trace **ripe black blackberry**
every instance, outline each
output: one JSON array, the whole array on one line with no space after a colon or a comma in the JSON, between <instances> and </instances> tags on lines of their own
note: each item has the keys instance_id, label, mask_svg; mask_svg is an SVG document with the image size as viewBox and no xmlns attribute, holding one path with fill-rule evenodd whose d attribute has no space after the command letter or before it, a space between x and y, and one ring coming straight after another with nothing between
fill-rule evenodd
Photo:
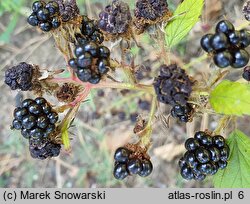
<instances>
[{"instance_id":1,"label":"ripe black blackberry","mask_svg":"<svg viewBox=\"0 0 250 204\"><path fill-rule=\"evenodd\" d=\"M79 15L80 11L77 5L76 0L54 0L54 2L56 2L59 6L59 13L61 18L63 22L67 22L73 19Z\"/></svg>"},{"instance_id":2,"label":"ripe black blackberry","mask_svg":"<svg viewBox=\"0 0 250 204\"><path fill-rule=\"evenodd\" d=\"M148 26L158 23L170 17L171 17L172 14L170 13L168 8L168 4L166 0L137 0L136 5L136 7L134 11L135 18L134 21L134 25L138 34L142 33Z\"/></svg>"},{"instance_id":3,"label":"ripe black blackberry","mask_svg":"<svg viewBox=\"0 0 250 204\"><path fill-rule=\"evenodd\" d=\"M60 153L61 146L60 144L56 144L48 140L44 139L41 139L38 144L38 142L32 138L30 138L29 143L29 147L30 155L34 158L43 160L47 158L53 157L57 157Z\"/></svg>"},{"instance_id":4,"label":"ripe black blackberry","mask_svg":"<svg viewBox=\"0 0 250 204\"><path fill-rule=\"evenodd\" d=\"M77 45L75 49L75 54L76 58L73 58L68 62L69 66L73 68L77 75L80 80L84 82L88 82L94 84L98 84L101 79L109 70L110 62L109 63L110 52L108 48L104 46L97 44L94 42L85 42L87 43Z\"/></svg>"},{"instance_id":5,"label":"ripe black blackberry","mask_svg":"<svg viewBox=\"0 0 250 204\"><path fill-rule=\"evenodd\" d=\"M81 32L81 34L76 34L76 40L79 44L83 44L87 42L92 41L98 44L100 44L104 41L104 37L102 33L98 27L97 22L88 18L87 16L82 16L82 20L80 28Z\"/></svg>"},{"instance_id":6,"label":"ripe black blackberry","mask_svg":"<svg viewBox=\"0 0 250 204\"><path fill-rule=\"evenodd\" d=\"M108 34L115 35L127 34L129 32L132 19L128 4L120 0L113 0L111 4L105 7L105 9L99 14L99 18L98 25L100 29L108 33Z\"/></svg>"},{"instance_id":7,"label":"ripe black blackberry","mask_svg":"<svg viewBox=\"0 0 250 204\"><path fill-rule=\"evenodd\" d=\"M151 162L148 157L147 155L145 158L145 155L139 153L140 156L138 158L138 152L134 152L126 147L119 147L115 152L114 156L115 162L113 174L116 179L121 180L122 180L128 176L131 175L137 174L142 177L146 177L146 176L150 175L153 169L153 166Z\"/></svg>"},{"instance_id":8,"label":"ripe black blackberry","mask_svg":"<svg viewBox=\"0 0 250 204\"><path fill-rule=\"evenodd\" d=\"M19 89L23 91L27 91L32 89L32 85L33 85L32 81L34 70L33 66L24 62L23 62L13 67L6 70L5 75L5 83L13 90Z\"/></svg>"},{"instance_id":9,"label":"ripe black blackberry","mask_svg":"<svg viewBox=\"0 0 250 204\"><path fill-rule=\"evenodd\" d=\"M227 162L229 155L229 148L226 143L224 138L222 136L218 135L212 137L206 132L200 131L195 133L194 138L188 138L185 143L185 147L187 151L184 155L179 161L180 173L183 178L189 180L193 179L198 180L204 180L207 175L214 175L219 169L223 169L227 166Z\"/></svg>"},{"instance_id":10,"label":"ripe black blackberry","mask_svg":"<svg viewBox=\"0 0 250 204\"><path fill-rule=\"evenodd\" d=\"M247 81L250 81L250 66L246 66L243 71L242 77Z\"/></svg>"},{"instance_id":11,"label":"ripe black blackberry","mask_svg":"<svg viewBox=\"0 0 250 204\"><path fill-rule=\"evenodd\" d=\"M171 109L171 113L172 117L177 118L182 122L190 122L192 121L192 117L193 109L191 105L192 104L187 104L183 106L179 105L172 106L174 107Z\"/></svg>"},{"instance_id":12,"label":"ripe black blackberry","mask_svg":"<svg viewBox=\"0 0 250 204\"><path fill-rule=\"evenodd\" d=\"M61 21L59 17L59 6L57 2L53 1L46 3L43 1L35 1L32 5L32 14L27 18L27 22L32 26L38 26L42 31L47 32L51 31L52 29L56 29L61 25Z\"/></svg>"},{"instance_id":13,"label":"ripe black blackberry","mask_svg":"<svg viewBox=\"0 0 250 204\"><path fill-rule=\"evenodd\" d=\"M244 49L250 45L250 34L247 30L243 29L239 31L235 30L235 29L232 23L226 20L221 20L223 21L218 22L215 29L216 33L214 34L207 34L202 37L200 42L202 49L209 53L213 56L213 60L216 66L223 68L230 66L234 68L241 68L247 65L249 58L249 53Z\"/></svg>"},{"instance_id":14,"label":"ripe black blackberry","mask_svg":"<svg viewBox=\"0 0 250 204\"><path fill-rule=\"evenodd\" d=\"M58 114L54 111L50 105L44 98L40 97L39 97L34 100L30 99L26 99L22 101L22 105L14 110L14 119L12 124L12 128L14 129L21 130L21 134L27 139L31 138L39 140L43 139L48 138L50 134L54 132L56 128L56 124L58 120Z\"/></svg>"},{"instance_id":15,"label":"ripe black blackberry","mask_svg":"<svg viewBox=\"0 0 250 204\"><path fill-rule=\"evenodd\" d=\"M175 64L171 64L173 65L162 65L160 68L160 75L154 79L154 86L157 96L158 100L163 103L172 105L173 106L178 105L182 105L182 106L187 104L188 97L190 96L192 89L192 85L193 83L185 72L186 71L182 69Z\"/></svg>"}]
</instances>

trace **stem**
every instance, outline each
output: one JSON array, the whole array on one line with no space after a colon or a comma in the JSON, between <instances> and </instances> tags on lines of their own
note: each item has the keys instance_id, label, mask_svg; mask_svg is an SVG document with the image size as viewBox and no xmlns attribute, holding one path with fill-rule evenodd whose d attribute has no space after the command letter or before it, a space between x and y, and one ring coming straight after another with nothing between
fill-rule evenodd
<instances>
[{"instance_id":1,"label":"stem","mask_svg":"<svg viewBox=\"0 0 250 204\"><path fill-rule=\"evenodd\" d=\"M143 146L148 150L150 146L151 142L152 130L152 122L154 119L157 106L157 97L155 96L153 96L152 101L151 108L147 124L145 128L142 132L141 135L142 135L139 143Z\"/></svg>"},{"instance_id":2,"label":"stem","mask_svg":"<svg viewBox=\"0 0 250 204\"><path fill-rule=\"evenodd\" d=\"M207 59L208 55L207 54L203 54L203 55L197 58L196 58L189 63L183 66L183 69L187 69L191 67L191 66L204 60Z\"/></svg>"},{"instance_id":3,"label":"stem","mask_svg":"<svg viewBox=\"0 0 250 204\"><path fill-rule=\"evenodd\" d=\"M154 87L152 85L136 84L125 83L113 82L100 82L97 84L91 84L87 82L83 82L77 78L73 79L67 78L54 78L50 79L47 79L48 82L61 83L74 83L78 85L81 85L85 87L89 86L92 88L90 89L108 88L121 89L138 90L143 91L152 95L155 95Z\"/></svg>"},{"instance_id":4,"label":"stem","mask_svg":"<svg viewBox=\"0 0 250 204\"><path fill-rule=\"evenodd\" d=\"M135 84L136 82L136 80L133 73L131 69L131 67L127 66L126 67L126 62L125 58L126 54L126 50L123 45L123 40L120 41L121 57L121 67L126 76L126 77L129 83L130 82L131 84Z\"/></svg>"},{"instance_id":5,"label":"stem","mask_svg":"<svg viewBox=\"0 0 250 204\"><path fill-rule=\"evenodd\" d=\"M220 134L223 129L226 129L224 128L228 125L229 121L233 118L230 116L224 116L220 119L219 124L215 130L214 129L214 134Z\"/></svg>"}]
</instances>

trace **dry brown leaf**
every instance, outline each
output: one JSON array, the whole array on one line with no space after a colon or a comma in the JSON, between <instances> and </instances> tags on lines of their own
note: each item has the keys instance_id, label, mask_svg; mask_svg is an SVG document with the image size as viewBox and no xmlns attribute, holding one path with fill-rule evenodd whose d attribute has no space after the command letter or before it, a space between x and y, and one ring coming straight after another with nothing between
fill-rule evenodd
<instances>
[{"instance_id":1,"label":"dry brown leaf","mask_svg":"<svg viewBox=\"0 0 250 204\"><path fill-rule=\"evenodd\" d=\"M159 157L164 160L168 161L172 161L175 157L181 154L185 151L184 145L182 144L181 144L170 143L165 145L154 149L154 154L158 157Z\"/></svg>"}]
</instances>

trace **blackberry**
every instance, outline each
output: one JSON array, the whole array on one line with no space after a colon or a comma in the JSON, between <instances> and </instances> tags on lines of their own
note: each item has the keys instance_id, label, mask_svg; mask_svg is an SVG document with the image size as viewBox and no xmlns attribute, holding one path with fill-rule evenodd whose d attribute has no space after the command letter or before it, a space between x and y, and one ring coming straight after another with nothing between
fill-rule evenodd
<instances>
[{"instance_id":1,"label":"blackberry","mask_svg":"<svg viewBox=\"0 0 250 204\"><path fill-rule=\"evenodd\" d=\"M169 17L170 13L168 7L167 1L165 0L153 0L155 1L149 0L137 0L136 3L136 7L134 11L135 20L134 21L134 25L138 34L142 33L148 26L153 25L162 21Z\"/></svg>"},{"instance_id":2,"label":"blackberry","mask_svg":"<svg viewBox=\"0 0 250 204\"><path fill-rule=\"evenodd\" d=\"M61 23L60 19L57 17L53 17L51 23L52 27L55 29L59 27L60 27Z\"/></svg>"},{"instance_id":3,"label":"blackberry","mask_svg":"<svg viewBox=\"0 0 250 204\"><path fill-rule=\"evenodd\" d=\"M39 22L38 17L33 13L27 18L27 22L32 26L38 26Z\"/></svg>"},{"instance_id":4,"label":"blackberry","mask_svg":"<svg viewBox=\"0 0 250 204\"><path fill-rule=\"evenodd\" d=\"M198 161L203 164L209 162L207 161L211 161L210 160L211 155L209 151L204 148L201 147L199 148L195 151L195 155Z\"/></svg>"},{"instance_id":5,"label":"blackberry","mask_svg":"<svg viewBox=\"0 0 250 204\"><path fill-rule=\"evenodd\" d=\"M76 73L79 79L84 82L88 82L94 84L98 84L101 79L109 70L110 62L109 63L110 52L108 48L104 46L98 44L94 42L86 42L85 44L81 44L77 45L74 52L76 57L77 58L74 58L70 59L68 63L71 67Z\"/></svg>"},{"instance_id":6,"label":"blackberry","mask_svg":"<svg viewBox=\"0 0 250 204\"><path fill-rule=\"evenodd\" d=\"M211 53L214 62L217 67L224 68L230 66L234 68L240 68L245 67L249 60L249 56L248 52L243 49L250 45L250 35L248 31L244 29L237 31L234 27L232 23L226 20L221 20L223 21L218 22L215 29L216 33L214 34L207 34L202 37L200 43L202 48L207 52Z\"/></svg>"},{"instance_id":7,"label":"blackberry","mask_svg":"<svg viewBox=\"0 0 250 204\"><path fill-rule=\"evenodd\" d=\"M213 143L217 148L221 148L225 146L225 140L222 136L218 135L217 135L213 137L212 136Z\"/></svg>"},{"instance_id":8,"label":"blackberry","mask_svg":"<svg viewBox=\"0 0 250 204\"><path fill-rule=\"evenodd\" d=\"M216 174L219 169L223 169L227 166L227 162L229 155L229 147L226 145L225 140L222 136L218 135L212 137L206 132L200 131L195 133L194 138L188 138L185 143L185 147L187 150L184 155L184 156L180 158L179 162L180 172L183 178L189 180L193 179L201 181L201 180L205 179L207 175L212 175Z\"/></svg>"},{"instance_id":9,"label":"blackberry","mask_svg":"<svg viewBox=\"0 0 250 204\"><path fill-rule=\"evenodd\" d=\"M249 61L249 55L247 51L243 49L239 49L241 50L236 50L233 52L232 53L233 59L233 63L230 65L234 68L241 68L245 66L246 66Z\"/></svg>"},{"instance_id":10,"label":"blackberry","mask_svg":"<svg viewBox=\"0 0 250 204\"><path fill-rule=\"evenodd\" d=\"M51 1L47 3L45 7L49 12L50 16L52 16L58 13L59 13L59 4L54 1Z\"/></svg>"},{"instance_id":11,"label":"blackberry","mask_svg":"<svg viewBox=\"0 0 250 204\"><path fill-rule=\"evenodd\" d=\"M242 76L246 81L250 81L250 66L246 66L243 71Z\"/></svg>"},{"instance_id":12,"label":"blackberry","mask_svg":"<svg viewBox=\"0 0 250 204\"><path fill-rule=\"evenodd\" d=\"M216 26L215 31L218 33L222 33L229 34L229 33L234 31L235 30L234 26L231 22L226 20L221 20L223 21L218 22Z\"/></svg>"},{"instance_id":13,"label":"blackberry","mask_svg":"<svg viewBox=\"0 0 250 204\"><path fill-rule=\"evenodd\" d=\"M36 14L38 19L43 22L45 22L49 20L50 16L49 10L44 8L42 9L41 9L36 13L38 14Z\"/></svg>"},{"instance_id":14,"label":"blackberry","mask_svg":"<svg viewBox=\"0 0 250 204\"><path fill-rule=\"evenodd\" d=\"M240 31L235 31L230 33L229 33L227 37L228 37L229 41L230 44L234 46L240 46L241 42L241 35Z\"/></svg>"},{"instance_id":15,"label":"blackberry","mask_svg":"<svg viewBox=\"0 0 250 204\"><path fill-rule=\"evenodd\" d=\"M24 62L23 62L19 64L18 65L8 69L5 72L5 83L13 90L19 89L23 91L27 91L32 89L32 84L33 86L32 79L34 71L34 70L33 66Z\"/></svg>"},{"instance_id":16,"label":"blackberry","mask_svg":"<svg viewBox=\"0 0 250 204\"><path fill-rule=\"evenodd\" d=\"M231 53L227 51L223 51L223 52L216 53L213 58L215 65L221 68L223 68L227 67L233 63L233 57Z\"/></svg>"},{"instance_id":17,"label":"blackberry","mask_svg":"<svg viewBox=\"0 0 250 204\"><path fill-rule=\"evenodd\" d=\"M129 32L131 23L132 23L132 17L129 8L128 4L120 0L113 0L111 4L111 5L106 6L104 10L99 14L99 18L98 25L100 29L112 35L120 35Z\"/></svg>"},{"instance_id":18,"label":"blackberry","mask_svg":"<svg viewBox=\"0 0 250 204\"><path fill-rule=\"evenodd\" d=\"M130 152L127 148L121 147L117 149L114 155L114 157L115 161L124 163L128 161L130 153Z\"/></svg>"},{"instance_id":19,"label":"blackberry","mask_svg":"<svg viewBox=\"0 0 250 204\"><path fill-rule=\"evenodd\" d=\"M129 144L129 149L125 147L120 147L115 151L114 158L115 162L113 174L115 178L121 180L125 178L129 175L133 175L137 174L140 176L145 177L151 174L152 170L153 170L153 166L151 162L146 154L143 150L139 148L135 145Z\"/></svg>"},{"instance_id":20,"label":"blackberry","mask_svg":"<svg viewBox=\"0 0 250 204\"><path fill-rule=\"evenodd\" d=\"M57 157L60 153L61 146L60 144L56 144L46 140L42 140L37 143L37 141L32 141L34 140L30 139L30 146L29 144L30 155L34 158L43 160L47 158L53 157Z\"/></svg>"},{"instance_id":21,"label":"blackberry","mask_svg":"<svg viewBox=\"0 0 250 204\"><path fill-rule=\"evenodd\" d=\"M189 78L185 71L179 67L175 64L173 64L168 66L163 64L160 68L160 75L154 79L154 86L157 96L158 100L163 103L173 105L182 105L182 106L187 104L188 97L190 96L192 89L192 82Z\"/></svg>"},{"instance_id":22,"label":"blackberry","mask_svg":"<svg viewBox=\"0 0 250 204\"><path fill-rule=\"evenodd\" d=\"M198 165L197 158L197 156L193 153L191 151L187 151L184 155L185 162L191 167L194 167Z\"/></svg>"},{"instance_id":23,"label":"blackberry","mask_svg":"<svg viewBox=\"0 0 250 204\"><path fill-rule=\"evenodd\" d=\"M211 154L211 161L216 162L218 162L220 160L221 156L220 150L216 147L212 146L214 147L209 147L209 149L208 149Z\"/></svg>"},{"instance_id":24,"label":"blackberry","mask_svg":"<svg viewBox=\"0 0 250 204\"><path fill-rule=\"evenodd\" d=\"M194 178L194 175L190 167L186 166L183 166L181 169L181 175L184 179L191 180Z\"/></svg>"},{"instance_id":25,"label":"blackberry","mask_svg":"<svg viewBox=\"0 0 250 204\"><path fill-rule=\"evenodd\" d=\"M153 166L150 160L145 159L141 161L142 165L142 168L140 172L137 174L142 177L146 177L150 175L153 170Z\"/></svg>"},{"instance_id":26,"label":"blackberry","mask_svg":"<svg viewBox=\"0 0 250 204\"><path fill-rule=\"evenodd\" d=\"M194 151L195 150L199 147L199 143L196 139L192 138L188 138L185 143L185 148L190 151Z\"/></svg>"},{"instance_id":27,"label":"blackberry","mask_svg":"<svg viewBox=\"0 0 250 204\"><path fill-rule=\"evenodd\" d=\"M26 138L32 138L41 139L48 138L49 134L53 132L56 128L55 124L57 123L58 119L58 114L52 110L51 106L48 103L45 98L39 97L34 100L30 99L25 99L22 103L21 107L17 107L14 111L13 116L14 114L14 119L12 125L13 129L21 130L21 134Z\"/></svg>"},{"instance_id":28,"label":"blackberry","mask_svg":"<svg viewBox=\"0 0 250 204\"><path fill-rule=\"evenodd\" d=\"M35 1L32 5L32 11L36 13L40 10L44 8L46 4L44 1Z\"/></svg>"},{"instance_id":29,"label":"blackberry","mask_svg":"<svg viewBox=\"0 0 250 204\"><path fill-rule=\"evenodd\" d=\"M240 29L240 38L241 48L245 48L249 46L250 44L250 34L246 29L242 29L241 31Z\"/></svg>"},{"instance_id":30,"label":"blackberry","mask_svg":"<svg viewBox=\"0 0 250 204\"><path fill-rule=\"evenodd\" d=\"M104 41L104 37L102 33L98 27L97 22L88 18L87 16L82 16L82 22L80 27L81 33L82 34L76 34L76 38L79 44L84 44L89 41L92 41L98 44L100 44Z\"/></svg>"},{"instance_id":31,"label":"blackberry","mask_svg":"<svg viewBox=\"0 0 250 204\"><path fill-rule=\"evenodd\" d=\"M125 179L129 174L127 168L126 164L118 163L117 165L116 163L113 174L116 179L121 180Z\"/></svg>"},{"instance_id":32,"label":"blackberry","mask_svg":"<svg viewBox=\"0 0 250 204\"><path fill-rule=\"evenodd\" d=\"M129 160L127 164L127 168L130 174L139 174L137 173L141 172L142 168L142 164L140 160L138 159L133 159Z\"/></svg>"},{"instance_id":33,"label":"blackberry","mask_svg":"<svg viewBox=\"0 0 250 204\"><path fill-rule=\"evenodd\" d=\"M155 1L149 0L139 0L136 2L135 17L138 18L143 18L148 20L155 21L156 19L161 17L165 15L168 10L168 5L166 0L153 0Z\"/></svg>"},{"instance_id":34,"label":"blackberry","mask_svg":"<svg viewBox=\"0 0 250 204\"><path fill-rule=\"evenodd\" d=\"M227 164L227 162L225 161L220 161L222 160L218 161L218 167L219 169L223 169L226 168Z\"/></svg>"},{"instance_id":35,"label":"blackberry","mask_svg":"<svg viewBox=\"0 0 250 204\"><path fill-rule=\"evenodd\" d=\"M68 1L60 0L54 0L54 2L56 2L58 4L59 8L59 13L61 18L63 22L67 22L73 19L79 15L80 11L77 5L76 0L66 0Z\"/></svg>"},{"instance_id":36,"label":"blackberry","mask_svg":"<svg viewBox=\"0 0 250 204\"><path fill-rule=\"evenodd\" d=\"M171 108L171 113L172 117L177 118L182 122L190 122L192 120L191 116L192 118L193 109L190 104L186 104L185 106L177 105L173 106L172 110Z\"/></svg>"},{"instance_id":37,"label":"blackberry","mask_svg":"<svg viewBox=\"0 0 250 204\"><path fill-rule=\"evenodd\" d=\"M208 34L204 35L201 39L200 42L202 49L206 51L207 52L211 52L215 49L213 49L210 42L212 37L213 37L213 34Z\"/></svg>"},{"instance_id":38,"label":"blackberry","mask_svg":"<svg viewBox=\"0 0 250 204\"><path fill-rule=\"evenodd\" d=\"M242 12L244 16L247 21L250 21L250 1L246 1L243 7Z\"/></svg>"},{"instance_id":39,"label":"blackberry","mask_svg":"<svg viewBox=\"0 0 250 204\"><path fill-rule=\"evenodd\" d=\"M61 21L59 17L58 18L59 12L59 5L55 1L51 1L47 3L46 3L43 1L37 1L33 3L32 8L32 14L27 18L27 22L32 26L39 26L40 29L45 32L48 32L59 27L61 25Z\"/></svg>"},{"instance_id":40,"label":"blackberry","mask_svg":"<svg viewBox=\"0 0 250 204\"><path fill-rule=\"evenodd\" d=\"M229 42L227 36L223 33L217 33L213 35L210 40L211 46L214 50L218 51L219 50L224 50L228 48L229 46Z\"/></svg>"}]
</instances>

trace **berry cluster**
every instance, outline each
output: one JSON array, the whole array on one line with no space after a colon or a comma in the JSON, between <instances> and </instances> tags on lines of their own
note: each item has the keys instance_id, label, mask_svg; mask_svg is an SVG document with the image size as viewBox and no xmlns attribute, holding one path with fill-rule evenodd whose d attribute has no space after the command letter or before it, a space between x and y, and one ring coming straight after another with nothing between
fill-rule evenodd
<instances>
[{"instance_id":1,"label":"berry cluster","mask_svg":"<svg viewBox=\"0 0 250 204\"><path fill-rule=\"evenodd\" d=\"M60 150L59 146L51 142L49 137L56 129L56 124L58 120L58 115L52 108L48 102L43 97L39 97L34 100L30 99L26 99L22 102L21 106L16 108L14 111L14 119L12 123L12 128L17 130L21 130L21 134L27 139L29 139L30 143L30 150L32 157L39 158L45 158L45 155L50 156L58 155L54 149L55 148ZM44 156L38 156L42 154ZM49 148L52 147L52 149Z\"/></svg>"},{"instance_id":2,"label":"berry cluster","mask_svg":"<svg viewBox=\"0 0 250 204\"><path fill-rule=\"evenodd\" d=\"M214 175L219 169L223 169L227 166L227 162L229 155L229 148L225 142L225 140L222 136L218 135L211 137L208 133L201 131L196 132L194 138L187 139L185 143L185 147L187 151L184 155L179 161L179 167L181 168L180 173L183 178L189 180L193 179L198 180L204 180L207 175Z\"/></svg>"},{"instance_id":3,"label":"berry cluster","mask_svg":"<svg viewBox=\"0 0 250 204\"><path fill-rule=\"evenodd\" d=\"M43 139L38 142L37 139L31 138L29 140L29 145L30 155L34 158L40 159L43 160L47 158L56 157L60 154L61 146L60 144L56 144L52 142L47 139Z\"/></svg>"},{"instance_id":4,"label":"berry cluster","mask_svg":"<svg viewBox=\"0 0 250 204\"><path fill-rule=\"evenodd\" d=\"M215 34L207 34L202 37L200 42L203 49L207 52L213 54L213 60L216 66L223 68L230 66L234 68L241 68L247 65L249 58L249 54L244 48L250 45L250 34L247 30L243 29L239 31L235 30L235 29L232 23L226 20L222 20L216 25Z\"/></svg>"},{"instance_id":5,"label":"berry cluster","mask_svg":"<svg viewBox=\"0 0 250 204\"><path fill-rule=\"evenodd\" d=\"M23 101L21 106L16 108L14 111L14 118L13 123L12 125L14 129L21 130L21 134L26 138L29 139L30 137L37 138L47 138L55 129L55 124L57 123L58 119L58 114L54 111L50 105L44 98L40 97L39 97L34 100L30 99L26 99Z\"/></svg>"},{"instance_id":6,"label":"berry cluster","mask_svg":"<svg viewBox=\"0 0 250 204\"><path fill-rule=\"evenodd\" d=\"M157 96L158 100L163 103L173 105L171 106L178 105L186 105L187 103L188 97L190 96L192 89L192 83L188 76L185 72L186 71L182 69L175 64L173 64L168 66L163 64L160 68L160 74L154 81L154 86Z\"/></svg>"},{"instance_id":7,"label":"berry cluster","mask_svg":"<svg viewBox=\"0 0 250 204\"><path fill-rule=\"evenodd\" d=\"M63 22L66 22L71 20L77 16L78 16L80 12L78 7L76 3L76 0L66 0L68 1L60 0L53 0L58 3L59 7L60 16Z\"/></svg>"},{"instance_id":8,"label":"berry cluster","mask_svg":"<svg viewBox=\"0 0 250 204\"><path fill-rule=\"evenodd\" d=\"M122 180L128 176L129 175L137 174L140 176L145 177L151 174L152 170L153 170L153 166L151 162L148 158L136 158L132 151L124 147L121 147L117 149L114 155L115 163L114 170L113 174L116 179Z\"/></svg>"},{"instance_id":9,"label":"berry cluster","mask_svg":"<svg viewBox=\"0 0 250 204\"><path fill-rule=\"evenodd\" d=\"M164 17L168 15L169 13L168 5L166 0L137 0L136 5L136 7L134 13L135 17L134 24L138 34L142 33L148 26L155 24L162 21Z\"/></svg>"},{"instance_id":10,"label":"berry cluster","mask_svg":"<svg viewBox=\"0 0 250 204\"><path fill-rule=\"evenodd\" d=\"M23 62L19 64L18 65L6 70L5 75L5 83L13 90L19 89L23 91L26 91L31 89L32 87L32 81L33 73L34 69L33 66L24 62Z\"/></svg>"},{"instance_id":11,"label":"berry cluster","mask_svg":"<svg viewBox=\"0 0 250 204\"><path fill-rule=\"evenodd\" d=\"M88 18L88 17L83 15L82 18L81 27L80 25L81 34L76 34L75 36L78 43L83 44L89 41L92 41L98 44L100 44L104 41L104 37L102 33L98 27L97 22Z\"/></svg>"},{"instance_id":12,"label":"berry cluster","mask_svg":"<svg viewBox=\"0 0 250 204\"><path fill-rule=\"evenodd\" d=\"M247 81L250 81L250 66L246 66L243 71L242 77Z\"/></svg>"},{"instance_id":13,"label":"berry cluster","mask_svg":"<svg viewBox=\"0 0 250 204\"><path fill-rule=\"evenodd\" d=\"M109 63L110 52L108 48L104 46L96 44L96 43L91 41L89 42L85 42L87 43L77 45L75 49L75 54L76 58L74 58L70 59L68 63L69 63L70 67L72 67L76 73L79 79L84 82L88 82L93 84L97 84L101 80L102 76L106 74L109 70L110 61Z\"/></svg>"},{"instance_id":14,"label":"berry cluster","mask_svg":"<svg viewBox=\"0 0 250 204\"><path fill-rule=\"evenodd\" d=\"M100 13L99 16L100 19L98 23L99 28L104 31L112 35L123 34L127 32L131 23L132 19L128 4L120 0L113 0L112 4L105 7L105 10Z\"/></svg>"},{"instance_id":15,"label":"berry cluster","mask_svg":"<svg viewBox=\"0 0 250 204\"><path fill-rule=\"evenodd\" d=\"M27 19L27 21L30 25L35 26L39 26L40 29L45 32L49 32L50 30L58 28L61 24L61 21L59 17L59 5L55 1L51 1L47 3L46 3L43 1L35 1L32 6L32 13Z\"/></svg>"},{"instance_id":16,"label":"berry cluster","mask_svg":"<svg viewBox=\"0 0 250 204\"><path fill-rule=\"evenodd\" d=\"M173 106L172 110L171 108L171 113L172 117L177 118L182 122L188 122L192 120L191 116L192 116L193 109L190 104L186 104L185 106L177 105Z\"/></svg>"}]
</instances>

